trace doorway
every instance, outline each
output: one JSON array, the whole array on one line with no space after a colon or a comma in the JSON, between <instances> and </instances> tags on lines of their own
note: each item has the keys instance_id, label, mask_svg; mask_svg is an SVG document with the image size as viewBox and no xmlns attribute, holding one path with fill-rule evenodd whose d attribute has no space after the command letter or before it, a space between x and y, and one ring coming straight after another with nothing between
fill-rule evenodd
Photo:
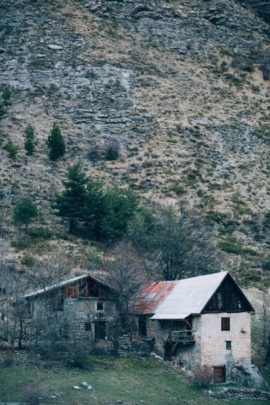
<instances>
[{"instance_id":1,"label":"doorway","mask_svg":"<svg viewBox=\"0 0 270 405\"><path fill-rule=\"evenodd\" d=\"M213 367L213 375L214 383L225 383L226 379L226 367L224 366L220 366L216 367Z\"/></svg>"},{"instance_id":2,"label":"doorway","mask_svg":"<svg viewBox=\"0 0 270 405\"><path fill-rule=\"evenodd\" d=\"M98 321L96 322L95 323L95 340L104 340L106 337L106 322L104 321Z\"/></svg>"}]
</instances>

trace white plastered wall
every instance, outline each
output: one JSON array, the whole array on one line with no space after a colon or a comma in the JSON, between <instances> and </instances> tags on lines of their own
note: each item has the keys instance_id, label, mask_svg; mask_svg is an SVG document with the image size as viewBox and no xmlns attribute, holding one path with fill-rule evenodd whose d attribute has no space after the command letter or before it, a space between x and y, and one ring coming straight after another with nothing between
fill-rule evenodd
<instances>
[{"instance_id":1,"label":"white plastered wall","mask_svg":"<svg viewBox=\"0 0 270 405\"><path fill-rule=\"evenodd\" d=\"M201 364L203 366L220 366L225 365L228 357L228 350L226 350L226 341L231 341L231 357L234 362L239 361L250 363L251 361L251 343L250 320L250 314L246 312L244 313L225 313L201 314L199 329L196 334L200 334ZM230 317L230 331L221 331L221 317Z\"/></svg>"}]
</instances>

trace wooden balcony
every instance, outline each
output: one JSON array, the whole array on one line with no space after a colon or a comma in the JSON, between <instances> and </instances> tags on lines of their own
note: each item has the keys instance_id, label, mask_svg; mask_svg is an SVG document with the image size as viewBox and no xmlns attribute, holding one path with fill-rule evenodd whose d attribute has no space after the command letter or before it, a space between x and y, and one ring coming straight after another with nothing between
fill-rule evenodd
<instances>
[{"instance_id":1,"label":"wooden balcony","mask_svg":"<svg viewBox=\"0 0 270 405\"><path fill-rule=\"evenodd\" d=\"M195 343L195 331L193 330L183 330L179 331L173 331L171 332L172 340L174 344L179 344L186 345Z\"/></svg>"}]
</instances>

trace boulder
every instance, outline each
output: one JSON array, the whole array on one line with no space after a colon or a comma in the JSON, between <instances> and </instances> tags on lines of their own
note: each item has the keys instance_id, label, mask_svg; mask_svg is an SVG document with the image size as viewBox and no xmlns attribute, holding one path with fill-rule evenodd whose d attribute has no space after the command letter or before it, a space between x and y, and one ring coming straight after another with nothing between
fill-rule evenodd
<instances>
[{"instance_id":1,"label":"boulder","mask_svg":"<svg viewBox=\"0 0 270 405\"><path fill-rule=\"evenodd\" d=\"M254 389L259 390L269 391L269 386L261 374L259 370L255 365L241 362L236 362L233 366L231 372L231 380L235 383L249 387Z\"/></svg>"}]
</instances>

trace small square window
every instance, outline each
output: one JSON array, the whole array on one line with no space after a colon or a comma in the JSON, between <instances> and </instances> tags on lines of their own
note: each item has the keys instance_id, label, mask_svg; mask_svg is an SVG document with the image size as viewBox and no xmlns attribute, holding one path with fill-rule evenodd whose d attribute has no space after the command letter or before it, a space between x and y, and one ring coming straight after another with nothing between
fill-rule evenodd
<instances>
[{"instance_id":1,"label":"small square window","mask_svg":"<svg viewBox=\"0 0 270 405\"><path fill-rule=\"evenodd\" d=\"M97 310L99 311L103 311L104 307L103 302L98 302L97 305Z\"/></svg>"},{"instance_id":2,"label":"small square window","mask_svg":"<svg viewBox=\"0 0 270 405\"><path fill-rule=\"evenodd\" d=\"M85 322L85 331L91 331L91 322Z\"/></svg>"},{"instance_id":3,"label":"small square window","mask_svg":"<svg viewBox=\"0 0 270 405\"><path fill-rule=\"evenodd\" d=\"M230 331L230 318L228 317L222 317L221 320L221 330L224 331Z\"/></svg>"},{"instance_id":4,"label":"small square window","mask_svg":"<svg viewBox=\"0 0 270 405\"><path fill-rule=\"evenodd\" d=\"M231 350L232 348L232 342L230 341L226 341L226 350Z\"/></svg>"}]
</instances>

